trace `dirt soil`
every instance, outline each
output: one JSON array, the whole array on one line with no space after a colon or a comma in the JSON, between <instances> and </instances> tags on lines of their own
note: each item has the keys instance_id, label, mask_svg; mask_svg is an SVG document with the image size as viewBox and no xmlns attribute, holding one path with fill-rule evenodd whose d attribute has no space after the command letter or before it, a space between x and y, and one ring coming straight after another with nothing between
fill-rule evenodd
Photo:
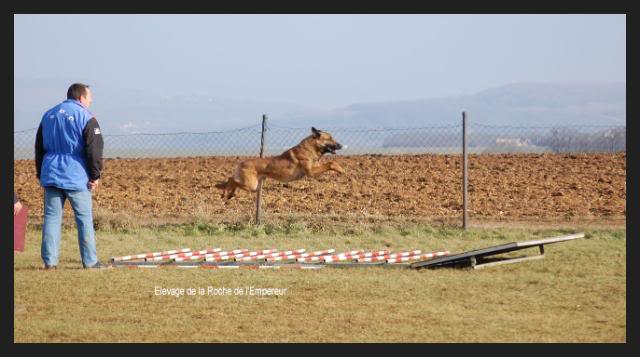
<instances>
[{"instance_id":1,"label":"dirt soil","mask_svg":"<svg viewBox=\"0 0 640 357\"><path fill-rule=\"evenodd\" d=\"M343 156L324 157L321 161L336 160L347 170L345 175L328 172L315 179L308 178L284 184L267 179L263 187L263 211L269 213L373 215L415 217L445 217L460 216L462 208L462 184L461 159L459 155ZM487 217L520 219L567 218L618 218L626 216L626 154L523 154L469 155L469 217ZM158 159L107 159L100 186L94 194L94 209L101 212L122 213L142 218L169 219L198 215L249 214L255 210L255 195L241 190L233 200L224 202L214 184L228 177L243 157L195 157ZM14 180L18 195L30 208L32 216L42 217L42 191L36 178L33 160L15 161ZM68 203L65 208L66 216L71 213Z\"/></svg>"}]
</instances>

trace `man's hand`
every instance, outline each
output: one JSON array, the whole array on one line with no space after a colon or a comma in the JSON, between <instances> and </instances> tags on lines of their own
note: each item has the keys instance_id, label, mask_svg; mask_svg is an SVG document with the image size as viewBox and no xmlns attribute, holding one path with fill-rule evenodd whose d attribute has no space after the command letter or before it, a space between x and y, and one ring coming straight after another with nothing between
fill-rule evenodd
<instances>
[{"instance_id":1,"label":"man's hand","mask_svg":"<svg viewBox=\"0 0 640 357\"><path fill-rule=\"evenodd\" d=\"M19 201L14 204L14 216L15 216L19 213L22 208L22 206L21 201L20 203Z\"/></svg>"},{"instance_id":2,"label":"man's hand","mask_svg":"<svg viewBox=\"0 0 640 357\"><path fill-rule=\"evenodd\" d=\"M91 180L89 181L87 187L88 185L89 190L93 191L93 190L97 188L99 184L99 179L95 179L97 180Z\"/></svg>"}]
</instances>

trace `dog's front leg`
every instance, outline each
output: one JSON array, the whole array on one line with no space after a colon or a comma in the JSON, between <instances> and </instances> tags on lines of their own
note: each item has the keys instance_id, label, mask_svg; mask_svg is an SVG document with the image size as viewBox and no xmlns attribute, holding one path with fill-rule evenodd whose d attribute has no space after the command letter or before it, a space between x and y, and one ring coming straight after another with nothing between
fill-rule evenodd
<instances>
[{"instance_id":1,"label":"dog's front leg","mask_svg":"<svg viewBox=\"0 0 640 357\"><path fill-rule=\"evenodd\" d=\"M303 162L303 168L306 175L311 177L315 177L325 172L330 170L335 171L339 173L344 173L344 169L334 162L333 161L315 166L309 161Z\"/></svg>"},{"instance_id":2,"label":"dog's front leg","mask_svg":"<svg viewBox=\"0 0 640 357\"><path fill-rule=\"evenodd\" d=\"M329 163L328 161L329 169L336 172L340 174L344 174L345 172L345 171L339 164L334 161L330 161Z\"/></svg>"}]
</instances>

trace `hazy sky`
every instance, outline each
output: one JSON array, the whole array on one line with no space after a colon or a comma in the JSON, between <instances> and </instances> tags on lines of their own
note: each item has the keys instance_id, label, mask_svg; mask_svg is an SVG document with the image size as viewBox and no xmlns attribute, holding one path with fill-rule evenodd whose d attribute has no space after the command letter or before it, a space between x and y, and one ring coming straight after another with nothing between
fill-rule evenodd
<instances>
[{"instance_id":1,"label":"hazy sky","mask_svg":"<svg viewBox=\"0 0 640 357\"><path fill-rule=\"evenodd\" d=\"M358 102L390 101L473 93L491 87L517 82L605 82L626 80L626 15L417 15L15 15L14 75L18 78L58 78L89 83L98 92L97 85L120 88L147 89L166 94L203 94L215 97L296 103L319 109L330 109Z\"/></svg>"}]
</instances>

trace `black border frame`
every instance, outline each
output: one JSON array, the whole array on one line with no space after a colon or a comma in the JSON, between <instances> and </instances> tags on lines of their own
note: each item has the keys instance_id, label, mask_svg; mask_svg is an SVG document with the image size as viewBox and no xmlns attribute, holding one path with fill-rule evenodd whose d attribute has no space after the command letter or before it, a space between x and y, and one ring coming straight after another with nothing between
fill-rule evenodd
<instances>
[{"instance_id":1,"label":"black border frame","mask_svg":"<svg viewBox=\"0 0 640 357\"><path fill-rule=\"evenodd\" d=\"M53 14L157 14L219 13L234 14L248 13L255 14L309 13L380 14L419 13L486 14L627 14L627 48L632 50L637 43L637 25L633 23L629 8L622 2L583 1L575 3L553 1L517 2L459 0L455 2L433 2L398 1L379 3L360 1L341 2L337 1L308 2L258 1L229 2L220 4L200 2L146 3L116 0L105 2L59 2L36 0L9 5L8 10L3 12L3 48L10 48L6 56L11 53L9 63L13 66L13 15L41 13ZM525 353L537 354L546 351L600 353L609 351L623 353L637 346L637 286L636 265L638 229L634 223L638 223L637 206L638 201L636 151L632 138L636 136L636 123L627 119L627 301L627 344L556 344L550 345L534 344L519 345L511 344L465 344L447 345L441 344L394 346L377 344L321 347L350 350L390 352L403 347L420 350L475 353L488 352L500 354ZM4 310L3 336L12 349L34 348L13 342L13 321L8 318L13 310L9 303L13 301L13 256L10 252L13 244L8 238L13 231L8 205L3 206L3 244L2 251L5 268L2 272L6 284L2 295ZM6 140L0 140L2 147L2 165L0 169L2 201L9 201L13 185L13 160L9 155L12 144L13 120L6 119L1 121L2 128L1 133ZM13 119L13 70L7 77L3 86L7 94L3 96L5 117ZM633 100L631 88L635 78L634 66L627 66L627 118L635 118L631 112ZM148 345L126 345L144 353L166 351L167 346L160 344ZM290 352L309 352L307 344L291 344L285 347ZM233 344L216 346L214 351L235 352L239 346ZM252 344L249 348L261 353L275 351L263 344ZM628 51L627 63L638 63L635 52ZM103 352L111 352L121 347L101 346ZM202 351L212 352L209 346L201 345ZM181 345L176 348L195 347ZM45 345L47 349L54 346Z\"/></svg>"}]
</instances>

